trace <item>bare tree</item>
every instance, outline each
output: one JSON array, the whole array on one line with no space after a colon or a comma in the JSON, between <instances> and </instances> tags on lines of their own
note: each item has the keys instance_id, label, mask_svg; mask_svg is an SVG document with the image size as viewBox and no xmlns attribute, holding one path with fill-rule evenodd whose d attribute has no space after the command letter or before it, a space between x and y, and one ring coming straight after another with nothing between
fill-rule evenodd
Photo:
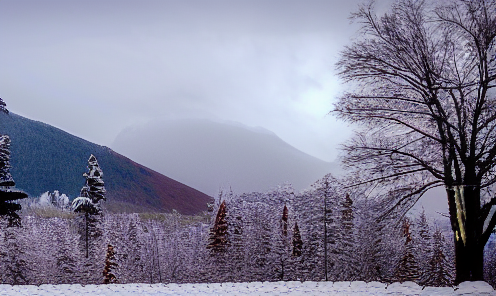
<instances>
[{"instance_id":1,"label":"bare tree","mask_svg":"<svg viewBox=\"0 0 496 296\"><path fill-rule=\"evenodd\" d=\"M355 90L342 96L333 109L342 119L359 125L359 130L354 138L344 146L345 153L344 162L351 170L389 190L383 197L387 214L404 215L426 191L434 187L445 186L455 246L456 283L469 280L483 280L483 249L496 223L495 211L496 199L485 191L496 182L496 99L495 95L496 79L496 2L485 0L458 0L451 2L440 2L437 7L427 1L401 0L394 4L389 12L380 17L373 14L373 3L361 7L353 16L362 26L362 38L345 48L337 65L343 80L353 83Z\"/></svg>"}]
</instances>

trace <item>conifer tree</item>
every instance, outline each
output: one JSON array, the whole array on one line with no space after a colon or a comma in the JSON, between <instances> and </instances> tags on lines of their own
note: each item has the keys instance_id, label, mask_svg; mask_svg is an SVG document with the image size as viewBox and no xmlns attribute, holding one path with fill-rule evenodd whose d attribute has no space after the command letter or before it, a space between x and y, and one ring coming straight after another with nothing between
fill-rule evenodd
<instances>
[{"instance_id":1,"label":"conifer tree","mask_svg":"<svg viewBox=\"0 0 496 296\"><path fill-rule=\"evenodd\" d=\"M419 267L415 257L415 251L413 241L410 230L411 225L408 219L406 217L403 222L403 235L405 238L404 250L402 256L399 261L394 275L396 281L402 282L407 281L412 281L416 282L419 278Z\"/></svg>"},{"instance_id":2,"label":"conifer tree","mask_svg":"<svg viewBox=\"0 0 496 296\"><path fill-rule=\"evenodd\" d=\"M104 280L104 284L117 283L117 279L115 275L111 272L119 265L115 262L115 254L114 247L110 244L108 244L107 249L107 253L105 262L105 266L103 272Z\"/></svg>"},{"instance_id":3,"label":"conifer tree","mask_svg":"<svg viewBox=\"0 0 496 296\"><path fill-rule=\"evenodd\" d=\"M27 194L23 192L13 189L15 183L11 174L10 173L10 138L6 135L1 135L0 138L0 215L3 215L7 217L9 222L9 226L16 226L20 225L20 216L15 212L21 210L21 205L14 201L27 198Z\"/></svg>"},{"instance_id":4,"label":"conifer tree","mask_svg":"<svg viewBox=\"0 0 496 296\"><path fill-rule=\"evenodd\" d=\"M9 112L7 108L6 109L6 104L3 100L3 99L0 98L0 112L2 112L8 114L9 114Z\"/></svg>"},{"instance_id":5,"label":"conifer tree","mask_svg":"<svg viewBox=\"0 0 496 296\"><path fill-rule=\"evenodd\" d=\"M289 211L286 203L283 208L282 215L280 221L280 231L275 233L274 252L276 256L276 269L277 279L281 281L285 280L291 268L288 269L289 262L290 256L290 236L288 239L288 227Z\"/></svg>"},{"instance_id":6,"label":"conifer tree","mask_svg":"<svg viewBox=\"0 0 496 296\"><path fill-rule=\"evenodd\" d=\"M302 241L299 228L297 222L295 222L293 233L292 243L293 247L292 254L294 257L300 257L302 254L303 241Z\"/></svg>"},{"instance_id":7,"label":"conifer tree","mask_svg":"<svg viewBox=\"0 0 496 296\"><path fill-rule=\"evenodd\" d=\"M420 279L419 284L424 285L429 281L429 277L425 271L429 268L429 262L432 251L432 238L429 227L426 214L424 208L417 222L418 236L416 243L418 252L417 251L417 256L419 264L419 269L422 271Z\"/></svg>"},{"instance_id":8,"label":"conifer tree","mask_svg":"<svg viewBox=\"0 0 496 296\"><path fill-rule=\"evenodd\" d=\"M436 229L433 235L433 239L432 254L430 259L428 262L428 266L425 272L426 279L425 281L425 285L430 286L435 286L439 287L444 286L451 286L452 280L452 276L449 270L449 263L444 253L443 248L443 243L444 239L440 229Z\"/></svg>"},{"instance_id":9,"label":"conifer tree","mask_svg":"<svg viewBox=\"0 0 496 296\"><path fill-rule=\"evenodd\" d=\"M15 212L21 210L21 205L14 203L14 201L27 198L27 194L11 188L16 185L10 172L10 138L6 135L0 135L0 215L4 215L8 218L9 226L20 226L20 216ZM0 111L6 114L10 114L4 101L0 97Z\"/></svg>"},{"instance_id":10,"label":"conifer tree","mask_svg":"<svg viewBox=\"0 0 496 296\"><path fill-rule=\"evenodd\" d=\"M224 200L220 205L218 210L214 224L210 232L210 242L207 246L207 248L212 250L213 253L217 253L224 252L228 244L228 236L227 238L228 231L227 214L226 203Z\"/></svg>"},{"instance_id":11,"label":"conifer tree","mask_svg":"<svg viewBox=\"0 0 496 296\"><path fill-rule=\"evenodd\" d=\"M84 218L85 230L84 234L86 259L89 255L89 236L98 237L100 232L97 228L98 219L94 216L101 214L100 200L105 200L105 195L106 191L104 186L103 177L103 173L99 166L95 156L91 155L88 161L88 173L84 173L83 175L86 179L86 183L81 190L80 197L77 197L72 203L72 208L74 212L80 212L84 213Z\"/></svg>"},{"instance_id":12,"label":"conifer tree","mask_svg":"<svg viewBox=\"0 0 496 296\"><path fill-rule=\"evenodd\" d=\"M281 220L282 235L285 236L287 236L288 232L288 209L286 205L285 205L283 209L283 212Z\"/></svg>"},{"instance_id":13,"label":"conifer tree","mask_svg":"<svg viewBox=\"0 0 496 296\"><path fill-rule=\"evenodd\" d=\"M336 249L337 255L336 269L334 272L334 276L339 280L355 280L359 275L358 268L359 264L357 260L355 248L356 247L353 206L353 201L348 192L345 196L344 200L341 201L339 238Z\"/></svg>"}]
</instances>

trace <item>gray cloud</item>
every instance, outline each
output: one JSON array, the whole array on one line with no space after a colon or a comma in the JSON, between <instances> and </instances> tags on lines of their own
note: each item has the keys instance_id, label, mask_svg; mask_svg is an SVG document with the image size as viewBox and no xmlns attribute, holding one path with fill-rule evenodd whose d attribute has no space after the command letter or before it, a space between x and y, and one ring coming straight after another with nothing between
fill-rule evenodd
<instances>
[{"instance_id":1,"label":"gray cloud","mask_svg":"<svg viewBox=\"0 0 496 296\"><path fill-rule=\"evenodd\" d=\"M356 30L356 26L351 26L347 18L359 1L191 1L24 1L0 0L0 34L3 46L0 56L0 94L13 112L54 125L98 144L110 145L118 133L128 126L140 125L155 119L193 117L238 121L250 126L262 126L274 132L287 142L308 153L330 161L336 156L336 147L348 134L345 125L326 115L331 108L332 99L343 90L333 72L333 65L339 52Z\"/></svg>"}]
</instances>

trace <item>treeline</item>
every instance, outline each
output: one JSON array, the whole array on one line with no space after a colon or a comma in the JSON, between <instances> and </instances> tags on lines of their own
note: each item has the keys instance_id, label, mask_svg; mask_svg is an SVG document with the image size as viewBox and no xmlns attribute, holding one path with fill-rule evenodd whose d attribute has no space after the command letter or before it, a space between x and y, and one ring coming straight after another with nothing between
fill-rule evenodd
<instances>
[{"instance_id":1,"label":"treeline","mask_svg":"<svg viewBox=\"0 0 496 296\"><path fill-rule=\"evenodd\" d=\"M25 204L21 213L22 222L19 227L9 227L5 221L0 226L0 273L2 283L19 284L67 283L98 284L111 282L126 283L171 283L311 280L348 281L414 281L422 285L441 286L451 285L453 281L453 245L449 236L449 226L431 221L423 214L402 219L400 223L378 216L380 203L366 198L366 192L340 190L331 177L327 176L302 193L295 193L290 185L281 186L268 192L237 195L229 191L221 192L208 215L194 217L181 215L176 212L165 214L109 214L104 211L88 220L84 213L77 213L51 205ZM494 257L487 256L489 266Z\"/></svg>"}]
</instances>

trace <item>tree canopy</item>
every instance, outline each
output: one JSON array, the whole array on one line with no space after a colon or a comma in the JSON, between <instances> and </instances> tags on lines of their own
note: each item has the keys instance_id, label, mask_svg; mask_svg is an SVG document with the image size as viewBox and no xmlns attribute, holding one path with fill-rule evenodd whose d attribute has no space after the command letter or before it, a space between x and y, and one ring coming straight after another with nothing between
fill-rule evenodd
<instances>
[{"instance_id":1,"label":"tree canopy","mask_svg":"<svg viewBox=\"0 0 496 296\"><path fill-rule=\"evenodd\" d=\"M496 2L481 0L462 0L434 3L425 1L401 0L393 4L390 11L381 16L375 16L373 2L360 7L351 17L361 24L361 38L343 50L337 66L342 79L353 86L353 90L340 97L334 108L339 117L358 126L356 136L344 146L345 154L344 163L353 173L361 175L365 182L380 184L387 193L382 196L387 209L384 214L404 214L431 188L441 186L446 187L451 222L455 240L457 281L482 279L482 250L496 224L496 217L491 209L496 203L496 198L487 192L496 181L495 167L496 147L496 60Z\"/></svg>"}]
</instances>

